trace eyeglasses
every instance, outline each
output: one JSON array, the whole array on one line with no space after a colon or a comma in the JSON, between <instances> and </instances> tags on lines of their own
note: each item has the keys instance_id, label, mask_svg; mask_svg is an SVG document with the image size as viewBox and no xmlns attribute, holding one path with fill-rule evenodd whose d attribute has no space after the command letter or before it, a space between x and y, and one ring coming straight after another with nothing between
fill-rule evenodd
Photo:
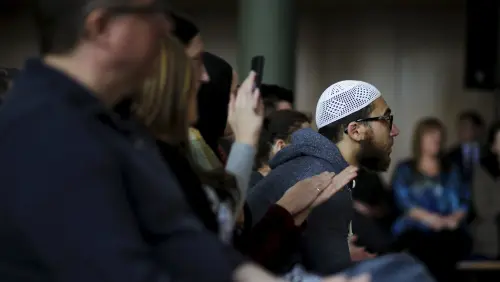
<instances>
[{"instance_id":1,"label":"eyeglasses","mask_svg":"<svg viewBox=\"0 0 500 282\"><path fill-rule=\"evenodd\" d=\"M389 115L387 116L383 116L373 117L361 119L356 120L353 122L361 122L378 121L387 121L389 126L389 129L392 130L393 120L393 115ZM347 135L348 131L348 128L347 127L344 131Z\"/></svg>"}]
</instances>

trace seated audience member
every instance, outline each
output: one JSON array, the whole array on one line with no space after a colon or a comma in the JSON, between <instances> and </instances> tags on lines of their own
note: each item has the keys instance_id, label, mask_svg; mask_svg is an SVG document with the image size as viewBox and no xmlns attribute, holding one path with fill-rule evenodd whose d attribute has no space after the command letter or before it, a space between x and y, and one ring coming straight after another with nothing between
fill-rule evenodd
<instances>
[{"instance_id":1,"label":"seated audience member","mask_svg":"<svg viewBox=\"0 0 500 282\"><path fill-rule=\"evenodd\" d=\"M392 195L383 182L381 178L377 173L361 169L356 180L356 186L352 192L354 212L353 225L353 231L357 236L357 242L361 245L366 247L370 251L378 254L388 252L392 243L390 227L387 222L391 216L390 199Z\"/></svg>"},{"instance_id":2,"label":"seated audience member","mask_svg":"<svg viewBox=\"0 0 500 282\"><path fill-rule=\"evenodd\" d=\"M204 56L207 71L211 77L210 82L204 82L198 92L197 101L198 120L196 123L196 128L190 127L189 134L194 159L199 165L206 169L212 169L219 168L227 162L227 155L230 151L233 142L229 143L224 149L220 141L224 134L224 128L231 126L227 123L229 99L230 95L236 94L237 89L238 77L236 73L226 61L216 55L206 52Z\"/></svg>"},{"instance_id":3,"label":"seated audience member","mask_svg":"<svg viewBox=\"0 0 500 282\"><path fill-rule=\"evenodd\" d=\"M500 241L499 226L500 210L500 123L498 122L491 126L488 135L487 143L479 163L474 170L475 172L472 188L473 196L473 203L476 213L476 217L472 223L471 228L473 236L473 254L479 258L490 259L499 259Z\"/></svg>"},{"instance_id":4,"label":"seated audience member","mask_svg":"<svg viewBox=\"0 0 500 282\"><path fill-rule=\"evenodd\" d=\"M166 13L172 20L173 29L172 31L174 36L184 45L185 51L188 57L192 59L196 69L200 73L200 77L202 82L206 82L210 81L210 77L206 70L204 63L204 43L200 33L199 29L193 22L189 20L185 17L179 14L173 13L166 11Z\"/></svg>"},{"instance_id":5,"label":"seated audience member","mask_svg":"<svg viewBox=\"0 0 500 282\"><path fill-rule=\"evenodd\" d=\"M192 59L197 69L201 74L201 80L202 84L198 93L198 114L199 118L194 126L196 130L190 129L190 139L195 143L206 143L224 164L231 145L227 146L227 151L222 151L219 147L219 139L223 136L226 125L228 113L229 93L235 93L238 82L238 77L229 64L221 58L208 52L204 52L204 44L198 27L191 21L185 17L178 14L171 14L174 24L173 33L185 47L186 54ZM211 161L211 165L217 165ZM200 141L201 136L204 140Z\"/></svg>"},{"instance_id":6,"label":"seated audience member","mask_svg":"<svg viewBox=\"0 0 500 282\"><path fill-rule=\"evenodd\" d=\"M289 110L293 109L294 95L292 91L277 85L262 84L260 89L262 98L263 98L265 109L265 115L266 117L273 112L279 110Z\"/></svg>"},{"instance_id":7,"label":"seated audience member","mask_svg":"<svg viewBox=\"0 0 500 282\"><path fill-rule=\"evenodd\" d=\"M393 229L400 248L405 249L425 263L439 281L455 281L454 271L456 262L466 256L470 248L470 242L463 227L468 206L460 201L460 175L458 169L442 155L443 145L445 141L445 130L441 122L435 118L426 118L417 124L413 140L413 158L398 165L393 179L393 189L395 200L403 215L396 220Z\"/></svg>"},{"instance_id":8,"label":"seated audience member","mask_svg":"<svg viewBox=\"0 0 500 282\"><path fill-rule=\"evenodd\" d=\"M484 122L480 114L473 111L465 111L460 114L458 120L458 132L459 144L453 148L448 152L448 156L451 160L460 170L462 180L467 183L471 183L473 175L473 169L479 162L481 154L481 136L483 132Z\"/></svg>"},{"instance_id":9,"label":"seated audience member","mask_svg":"<svg viewBox=\"0 0 500 282\"><path fill-rule=\"evenodd\" d=\"M228 107L230 94L236 94L238 82L238 75L229 64L223 59L206 51L204 54L204 60L207 71L212 78L210 82L202 84L198 94L198 108L199 118L195 126L200 132L207 143L223 162L229 151L222 151L220 147L220 139L224 136L224 132L227 125L228 117Z\"/></svg>"},{"instance_id":10,"label":"seated audience member","mask_svg":"<svg viewBox=\"0 0 500 282\"><path fill-rule=\"evenodd\" d=\"M393 125L391 111L379 92L373 85L360 81L342 81L332 85L325 90L319 99L316 112L316 123L319 129L319 133L309 128L301 129L292 134L289 145L279 151L269 164L272 170L268 175L253 187L247 198L253 219L258 222L270 206L280 199L287 190L299 181L325 171L338 173L350 165L364 167L377 171L383 171L388 169L393 138L399 134L397 127ZM349 184L310 214L300 243L301 249L287 261L282 262L282 267L286 271L299 260L308 271L324 274L336 273L351 265L351 258L357 260L373 256L353 244L350 234L353 206L351 198L351 191L353 184Z\"/></svg>"},{"instance_id":11,"label":"seated audience member","mask_svg":"<svg viewBox=\"0 0 500 282\"><path fill-rule=\"evenodd\" d=\"M226 127L231 127L228 123L228 107L230 95L236 93L238 82L238 75L229 64L224 59L205 51L204 56L205 64L207 71L212 78L210 82L202 84L198 94L198 110L199 118L195 126L199 130L201 135L223 163L227 162L227 157L234 139L234 135L231 142L223 145L220 140L224 137Z\"/></svg>"},{"instance_id":12,"label":"seated audience member","mask_svg":"<svg viewBox=\"0 0 500 282\"><path fill-rule=\"evenodd\" d=\"M271 113L264 121L264 124L259 141L255 162L255 170L252 174L249 187L252 187L269 173L270 169L268 162L279 151L289 144L291 134L296 131L302 128L310 127L310 119L303 113L293 110L282 110Z\"/></svg>"},{"instance_id":13,"label":"seated audience member","mask_svg":"<svg viewBox=\"0 0 500 282\"><path fill-rule=\"evenodd\" d=\"M163 12L158 1L133 4L129 1L57 0L37 1L39 12L45 18L53 21L51 37L53 41L43 59L28 60L0 111L0 177L2 181L0 188L0 250L0 281L57 281L61 282L90 281L130 282L201 281L231 281L248 272L270 277L207 231L189 206L171 170L166 167L151 136L132 120L118 116L109 109L140 87L145 77L152 69L164 31ZM110 16L117 12L117 6L126 11L148 11L148 14L120 13L119 17Z\"/></svg>"},{"instance_id":14,"label":"seated audience member","mask_svg":"<svg viewBox=\"0 0 500 282\"><path fill-rule=\"evenodd\" d=\"M459 169L462 185L462 191L461 200L470 206L467 217L467 221L471 222L475 216L474 205L471 204L471 186L474 175L474 169L477 165L479 163L482 152L481 144L484 127L484 122L480 114L474 111L465 111L460 113L458 119L458 135L459 143L448 152L447 156Z\"/></svg>"},{"instance_id":15,"label":"seated audience member","mask_svg":"<svg viewBox=\"0 0 500 282\"><path fill-rule=\"evenodd\" d=\"M238 183L231 182L232 177L221 169L204 173L204 169L199 166L199 161L193 160L193 149L189 140L189 127L197 121L197 94L200 81L199 74L193 69L192 62L183 52L179 44L172 38L168 38L159 58L158 63L159 71L145 83L144 90L133 107L136 115L157 138L157 143L164 158L176 175L186 195L188 201L196 213L203 221L208 229L228 240L232 231L233 217L243 203L250 176L255 151L255 147L261 126L263 117L255 110L258 106L257 101L251 92L245 93L246 88L241 87L239 94L230 104L238 103L239 107L230 106L230 115L229 120L233 127L239 129L245 126L246 131L238 130L231 154L227 171L234 174ZM203 184L206 191L201 188Z\"/></svg>"}]
</instances>

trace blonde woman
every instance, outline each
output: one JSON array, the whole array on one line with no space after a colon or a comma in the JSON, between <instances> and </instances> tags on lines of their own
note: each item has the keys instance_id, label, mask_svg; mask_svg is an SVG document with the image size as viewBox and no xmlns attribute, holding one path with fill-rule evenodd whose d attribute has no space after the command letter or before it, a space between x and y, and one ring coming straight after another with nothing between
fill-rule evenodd
<instances>
[{"instance_id":1,"label":"blonde woman","mask_svg":"<svg viewBox=\"0 0 500 282\"><path fill-rule=\"evenodd\" d=\"M197 121L197 92L199 87L200 75L191 60L187 57L183 48L174 38L167 38L160 54L155 75L146 81L142 92L133 106L134 112L156 137L157 143L164 158L177 177L184 190L187 199L196 214L200 217L207 228L218 234L220 238L226 242L230 240L236 212L240 210L243 204L245 192L248 185L255 152L255 144L259 134L263 117L256 109L258 105L258 96L253 94L251 88L251 75L246 82L246 88L242 88L237 99L232 100L229 111L229 118L234 128L242 128L245 123L246 134L240 134L237 142L233 145L226 169L222 167L210 170L201 167L198 162L194 160L193 155L199 154L200 147L193 148L189 136L190 127Z\"/></svg>"}]
</instances>

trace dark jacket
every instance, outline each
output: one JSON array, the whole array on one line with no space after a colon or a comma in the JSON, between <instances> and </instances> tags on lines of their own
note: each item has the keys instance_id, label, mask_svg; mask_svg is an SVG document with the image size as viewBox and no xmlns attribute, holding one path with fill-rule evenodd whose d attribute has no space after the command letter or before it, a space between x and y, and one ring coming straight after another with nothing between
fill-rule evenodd
<instances>
[{"instance_id":1,"label":"dark jacket","mask_svg":"<svg viewBox=\"0 0 500 282\"><path fill-rule=\"evenodd\" d=\"M475 166L476 165L472 163L469 165L466 164L465 157L463 153L462 145L458 145L454 147L448 152L446 157L454 164L460 169L460 173L463 181L467 184L470 184L472 180L473 174L473 170Z\"/></svg>"},{"instance_id":2,"label":"dark jacket","mask_svg":"<svg viewBox=\"0 0 500 282\"><path fill-rule=\"evenodd\" d=\"M0 219L0 282L21 281L25 282L36 281L80 282L97 281L121 282L212 281L232 281L232 272L244 259L234 251L220 242L216 235L207 231L189 208L179 186L159 155L154 141L134 121L122 119L108 109L85 88L63 74L47 66L38 60L28 62L0 111Z\"/></svg>"},{"instance_id":3,"label":"dark jacket","mask_svg":"<svg viewBox=\"0 0 500 282\"><path fill-rule=\"evenodd\" d=\"M300 237L305 226L305 223L301 226L296 226L292 215L285 209L279 205L273 204L267 211L261 220L252 227L252 222L251 213L246 204L244 209L245 215L245 228L242 230L237 230L234 243L235 247L256 262L273 272L280 272L281 266L281 262L293 255L297 245L300 241Z\"/></svg>"},{"instance_id":4,"label":"dark jacket","mask_svg":"<svg viewBox=\"0 0 500 282\"><path fill-rule=\"evenodd\" d=\"M250 208L255 223L261 219L269 207L280 199L286 191L299 181L327 171L338 173L348 166L335 144L311 129L303 129L292 134L291 144L282 150L270 161L271 171L267 176L253 187L247 198L247 202ZM346 187L335 195L322 205L316 208L309 216L307 226L302 237L300 246L297 246L297 258L309 271L321 274L332 274L350 265L350 256L347 238L349 225L353 212L350 188ZM287 268L297 261L292 258L288 262L283 262L283 268Z\"/></svg>"}]
</instances>

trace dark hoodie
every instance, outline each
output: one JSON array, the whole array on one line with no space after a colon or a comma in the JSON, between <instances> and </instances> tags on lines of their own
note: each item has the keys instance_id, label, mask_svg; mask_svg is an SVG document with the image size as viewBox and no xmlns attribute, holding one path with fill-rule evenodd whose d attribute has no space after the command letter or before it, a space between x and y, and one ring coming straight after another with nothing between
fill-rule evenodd
<instances>
[{"instance_id":1,"label":"dark hoodie","mask_svg":"<svg viewBox=\"0 0 500 282\"><path fill-rule=\"evenodd\" d=\"M196 126L205 141L214 152L220 157L218 153L219 139L223 137L228 115L228 106L230 97L230 93L233 76L233 69L225 60L206 51L203 56L205 67L210 78L210 82L202 84L197 98L198 102L198 120Z\"/></svg>"},{"instance_id":2,"label":"dark hoodie","mask_svg":"<svg viewBox=\"0 0 500 282\"><path fill-rule=\"evenodd\" d=\"M278 201L288 189L301 180L308 178L326 171L338 173L348 166L335 144L312 129L306 128L293 133L291 139L291 144L280 151L270 162L272 170L267 176L253 187L246 199L252 214L253 222L258 222L270 206ZM326 202L317 208L309 215L301 243L297 248L297 256L283 263L284 269L298 262L302 263L309 271L325 275L335 273L349 266L351 262L347 238L349 231L349 225L353 212L350 188L346 188L338 192Z\"/></svg>"}]
</instances>

